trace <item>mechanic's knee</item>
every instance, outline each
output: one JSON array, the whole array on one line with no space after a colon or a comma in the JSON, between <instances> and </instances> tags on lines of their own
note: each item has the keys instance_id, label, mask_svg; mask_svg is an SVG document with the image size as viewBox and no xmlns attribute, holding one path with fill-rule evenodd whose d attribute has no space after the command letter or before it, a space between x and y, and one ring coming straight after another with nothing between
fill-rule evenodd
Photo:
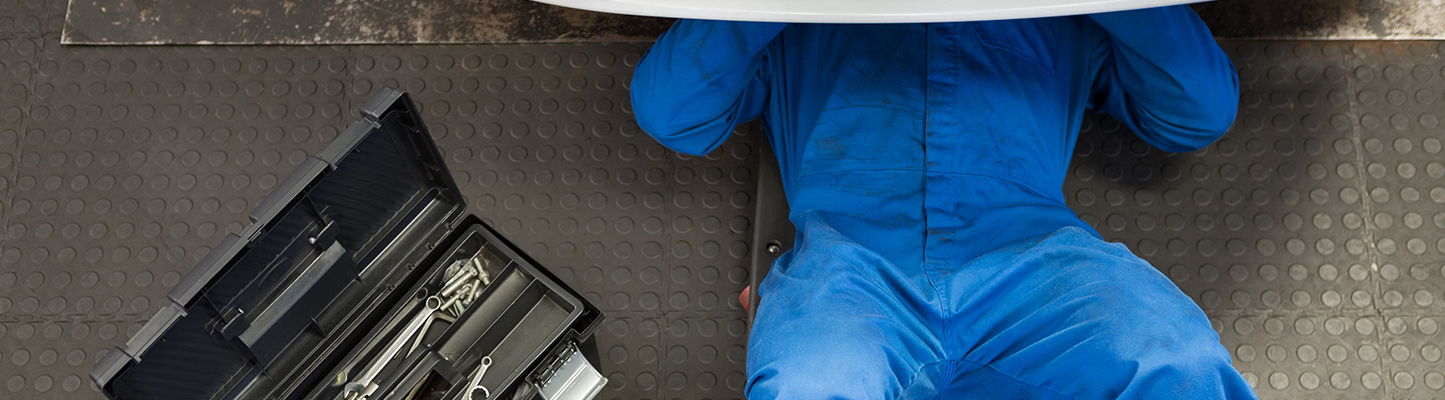
<instances>
[{"instance_id":1,"label":"mechanic's knee","mask_svg":"<svg viewBox=\"0 0 1445 400\"><path fill-rule=\"evenodd\" d=\"M1184 326L1159 324L1136 330L1123 341L1128 348L1121 354L1129 358L1126 361L1139 366L1141 375L1147 374L1149 370L1174 371L1185 374L1212 371L1221 366L1229 367L1230 363L1229 355L1220 343L1219 339L1209 327L1188 325Z\"/></svg>"},{"instance_id":2,"label":"mechanic's knee","mask_svg":"<svg viewBox=\"0 0 1445 400\"><path fill-rule=\"evenodd\" d=\"M756 370L751 370L746 392L747 398L754 400L778 399L799 400L816 399L820 400L851 399L884 399L897 394L900 387L886 359L873 354L849 352L860 350L843 348L821 349L805 345L793 352L757 366Z\"/></svg>"},{"instance_id":3,"label":"mechanic's knee","mask_svg":"<svg viewBox=\"0 0 1445 400\"><path fill-rule=\"evenodd\" d=\"M1114 321L1112 337L1095 344L1104 347L1098 351L1099 360L1114 367L1119 374L1114 377L1120 398L1249 398L1248 389L1232 366L1228 352L1221 344L1217 335L1203 317L1199 318L1161 319L1134 319L1130 321Z\"/></svg>"}]
</instances>

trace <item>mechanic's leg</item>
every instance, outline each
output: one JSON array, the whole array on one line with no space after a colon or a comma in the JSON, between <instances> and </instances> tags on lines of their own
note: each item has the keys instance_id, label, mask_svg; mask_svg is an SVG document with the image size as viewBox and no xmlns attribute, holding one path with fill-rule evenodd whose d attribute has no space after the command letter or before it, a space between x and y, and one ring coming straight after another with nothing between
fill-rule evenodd
<instances>
[{"instance_id":1,"label":"mechanic's leg","mask_svg":"<svg viewBox=\"0 0 1445 400\"><path fill-rule=\"evenodd\" d=\"M1253 392L1230 363L1230 357L1202 311L1158 271L1120 245L1106 243L1080 228L1065 228L1027 249L1018 247L978 259L953 276L953 282L974 289L958 298L961 313L948 334L960 347L968 350L948 390L954 399L996 398L1000 395L979 386L982 382L1011 381L1033 396L1005 396L1047 398L1058 396L1083 399L1254 399ZM1001 267L989 275L968 276L968 268L991 264Z\"/></svg>"},{"instance_id":2,"label":"mechanic's leg","mask_svg":"<svg viewBox=\"0 0 1445 400\"><path fill-rule=\"evenodd\" d=\"M752 400L789 399L897 399L904 388L915 382L924 366L937 361L942 354L933 326L936 319L914 310L934 310L935 295L921 294L909 276L883 258L823 225L799 226L806 233L798 246L777 262L759 289L761 300L749 341L747 397Z\"/></svg>"}]
</instances>

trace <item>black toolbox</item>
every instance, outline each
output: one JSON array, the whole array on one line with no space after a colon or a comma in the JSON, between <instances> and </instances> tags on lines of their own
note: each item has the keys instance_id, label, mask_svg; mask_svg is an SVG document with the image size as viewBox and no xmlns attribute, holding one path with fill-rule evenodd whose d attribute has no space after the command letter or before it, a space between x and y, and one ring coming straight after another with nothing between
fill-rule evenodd
<instances>
[{"instance_id":1,"label":"black toolbox","mask_svg":"<svg viewBox=\"0 0 1445 400\"><path fill-rule=\"evenodd\" d=\"M308 158L250 213L251 224L238 234L227 235L168 295L170 302L123 346L110 351L92 371L90 377L111 399L531 399L588 399L607 382L597 371L595 346L590 338L603 319L600 311L466 210L464 200L409 95L386 87L362 107L363 121L355 122L322 153Z\"/></svg>"}]
</instances>

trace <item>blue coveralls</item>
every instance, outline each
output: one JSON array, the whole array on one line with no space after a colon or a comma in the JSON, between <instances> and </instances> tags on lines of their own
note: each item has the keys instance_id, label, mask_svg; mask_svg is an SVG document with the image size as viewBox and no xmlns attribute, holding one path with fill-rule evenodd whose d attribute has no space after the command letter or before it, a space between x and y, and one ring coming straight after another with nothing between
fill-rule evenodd
<instances>
[{"instance_id":1,"label":"blue coveralls","mask_svg":"<svg viewBox=\"0 0 1445 400\"><path fill-rule=\"evenodd\" d=\"M1254 398L1201 310L1160 273L1121 245L1108 243L1066 207L1061 188L1086 107L1112 115L1154 146L1169 152L1192 151L1213 142L1231 125L1237 109L1238 85L1234 67L1190 8L1174 7L1073 17L970 23L875 25L815 25L681 20L658 41L637 67L631 91L639 127L676 152L700 155L719 147L736 124L761 116L780 163L799 245L779 259L758 290L762 299L749 341L747 396L751 399L1039 398L1242 399Z\"/></svg>"}]
</instances>

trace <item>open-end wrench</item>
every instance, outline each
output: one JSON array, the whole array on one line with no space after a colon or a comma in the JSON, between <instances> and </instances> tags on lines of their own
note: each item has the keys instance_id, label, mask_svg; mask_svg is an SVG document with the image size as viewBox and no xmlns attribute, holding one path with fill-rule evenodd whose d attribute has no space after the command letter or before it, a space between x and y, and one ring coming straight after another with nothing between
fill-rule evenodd
<instances>
[{"instance_id":1,"label":"open-end wrench","mask_svg":"<svg viewBox=\"0 0 1445 400\"><path fill-rule=\"evenodd\" d=\"M415 315L371 363L359 374L357 379L346 385L347 399L365 399L377 389L377 385L372 381L381 371L406 345L422 326L434 316L441 304L440 298L432 296L425 299L422 310Z\"/></svg>"}]
</instances>

